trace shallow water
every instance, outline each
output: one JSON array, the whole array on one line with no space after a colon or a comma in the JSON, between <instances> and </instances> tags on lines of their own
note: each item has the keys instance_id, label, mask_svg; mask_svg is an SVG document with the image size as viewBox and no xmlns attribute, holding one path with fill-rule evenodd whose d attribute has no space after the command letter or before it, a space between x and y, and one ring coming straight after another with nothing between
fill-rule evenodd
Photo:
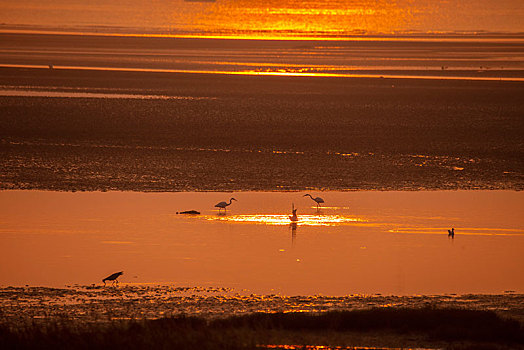
<instances>
[{"instance_id":1,"label":"shallow water","mask_svg":"<svg viewBox=\"0 0 524 350\"><path fill-rule=\"evenodd\" d=\"M368 192L318 192L325 200L325 206L318 211L311 200L299 192L275 193L253 192L225 193L145 193L113 192L75 193L28 191L2 191L0 197L1 215L0 250L0 285L24 285L63 286L67 284L101 284L101 279L116 271L125 271L121 283L231 288L247 293L298 295L394 294L399 295L457 293L501 293L505 291L524 292L524 282L519 277L524 271L524 223L520 214L524 203L522 192L502 191ZM233 196L238 200L229 207L226 215L219 215L212 205ZM288 218L292 204L297 208L299 221L293 226ZM194 216L177 215L176 211L198 209L202 214ZM453 226L456 231L455 239L448 238L447 230Z\"/></svg>"}]
</instances>

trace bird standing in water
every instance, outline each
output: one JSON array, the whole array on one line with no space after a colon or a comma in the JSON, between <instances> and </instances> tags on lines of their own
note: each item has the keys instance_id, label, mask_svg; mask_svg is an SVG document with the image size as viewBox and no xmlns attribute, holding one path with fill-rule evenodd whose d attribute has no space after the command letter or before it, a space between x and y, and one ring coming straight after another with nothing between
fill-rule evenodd
<instances>
[{"instance_id":1,"label":"bird standing in water","mask_svg":"<svg viewBox=\"0 0 524 350\"><path fill-rule=\"evenodd\" d=\"M299 221L298 220L297 211L298 210L294 208L294 203L292 206L292 216L289 216L289 219L293 222Z\"/></svg>"},{"instance_id":2,"label":"bird standing in water","mask_svg":"<svg viewBox=\"0 0 524 350\"><path fill-rule=\"evenodd\" d=\"M219 213L221 209L224 209L226 212L226 207L230 205L232 205L231 204L233 200L238 201L234 198L230 198L229 203L228 203L224 201L218 203L214 206L219 208Z\"/></svg>"},{"instance_id":3,"label":"bird standing in water","mask_svg":"<svg viewBox=\"0 0 524 350\"><path fill-rule=\"evenodd\" d=\"M113 281L113 286L116 282L117 285L119 283L117 279L119 276L123 275L123 271L118 272L114 273L113 274L107 277L102 280L104 284L104 286L106 285L106 281Z\"/></svg>"},{"instance_id":4,"label":"bird standing in water","mask_svg":"<svg viewBox=\"0 0 524 350\"><path fill-rule=\"evenodd\" d=\"M313 197L309 194L305 194L304 197L307 196L309 196L312 200L316 202L317 206L317 208L319 208L321 203L324 203L324 200L320 197Z\"/></svg>"}]
</instances>

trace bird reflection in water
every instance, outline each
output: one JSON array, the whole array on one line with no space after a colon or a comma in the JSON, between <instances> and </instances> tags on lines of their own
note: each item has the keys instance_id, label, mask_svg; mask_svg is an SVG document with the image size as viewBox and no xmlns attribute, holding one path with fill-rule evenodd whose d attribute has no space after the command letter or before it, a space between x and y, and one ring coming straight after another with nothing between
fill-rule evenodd
<instances>
[{"instance_id":1,"label":"bird reflection in water","mask_svg":"<svg viewBox=\"0 0 524 350\"><path fill-rule=\"evenodd\" d=\"M297 209L295 209L294 204L293 202L292 205L292 214L289 218L291 222L290 225L292 236L292 243L293 245L296 235L297 225L298 219L299 221L297 214Z\"/></svg>"},{"instance_id":2,"label":"bird reflection in water","mask_svg":"<svg viewBox=\"0 0 524 350\"><path fill-rule=\"evenodd\" d=\"M296 234L297 228L298 226L296 222L293 222L289 224L289 226L291 230L292 245L293 244L294 244L296 238Z\"/></svg>"}]
</instances>

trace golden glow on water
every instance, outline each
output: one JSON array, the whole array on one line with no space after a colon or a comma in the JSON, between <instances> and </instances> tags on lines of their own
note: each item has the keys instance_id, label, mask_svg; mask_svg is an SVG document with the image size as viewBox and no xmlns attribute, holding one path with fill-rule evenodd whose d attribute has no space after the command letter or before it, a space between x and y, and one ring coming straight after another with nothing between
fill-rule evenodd
<instances>
[{"instance_id":1,"label":"golden glow on water","mask_svg":"<svg viewBox=\"0 0 524 350\"><path fill-rule=\"evenodd\" d=\"M0 214L0 264L17 268L0 270L0 284L59 286L66 284L101 285L101 279L116 271L126 271L119 281L123 284L170 284L178 288L182 286L223 287L248 290L252 293L295 295L344 295L360 293L371 294L499 293L506 290L523 291L523 280L514 278L523 273L522 255L524 232L521 210L524 198L520 191L456 191L382 192L368 191L311 193L323 197L327 205L318 211L301 192L172 193L97 192L3 191L0 195L3 210ZM238 199L227 210L227 214L219 215L213 205L232 196ZM191 209L199 210L202 215L190 216L174 213ZM289 218L294 203L299 220L294 226ZM450 227L456 228L454 241L446 236ZM296 310L307 309L306 303L296 300Z\"/></svg>"},{"instance_id":2,"label":"golden glow on water","mask_svg":"<svg viewBox=\"0 0 524 350\"><path fill-rule=\"evenodd\" d=\"M280 226L284 225L295 224L299 226L333 226L366 222L366 220L360 218L340 215L323 215L319 214L315 215L298 215L298 221L291 221L289 215L269 214L242 214L244 215L218 216L206 216L205 219L211 221L221 221L231 223L248 223L272 225L276 225Z\"/></svg>"},{"instance_id":3,"label":"golden glow on water","mask_svg":"<svg viewBox=\"0 0 524 350\"><path fill-rule=\"evenodd\" d=\"M314 1L302 2L270 0L266 1L258 1L238 0L229 2L216 2L204 9L199 15L194 17L196 27L205 28L209 31L220 33L235 33L235 35L246 35L264 37L268 35L275 36L298 36L311 34L325 36L353 33L392 33L403 30L413 22L413 10L408 6L403 6L398 3L383 0L375 1Z\"/></svg>"},{"instance_id":4,"label":"golden glow on water","mask_svg":"<svg viewBox=\"0 0 524 350\"><path fill-rule=\"evenodd\" d=\"M370 35L356 34L339 37L309 36L305 35L297 36L283 33L278 35L268 34L206 34L202 33L194 34L168 34L146 33L130 33L78 31L39 29L4 29L0 28L0 33L11 34L37 34L60 35L89 36L109 37L152 38L207 39L241 40L276 41L322 41L331 42L335 41L346 42L435 42L511 42L520 43L524 42L522 35L506 37L500 36L493 37L489 36L480 36L475 33L469 33L461 35L437 36L418 34L391 35L379 34Z\"/></svg>"},{"instance_id":5,"label":"golden glow on water","mask_svg":"<svg viewBox=\"0 0 524 350\"><path fill-rule=\"evenodd\" d=\"M304 1L288 0L172 1L155 1L153 7L149 2L130 0L125 3L99 0L85 1L78 0L37 2L29 0L4 1L0 13L0 23L20 29L40 28L52 30L90 30L97 32L117 31L126 34L167 34L196 36L201 35L253 38L314 37L320 38L341 37L349 35L431 33L522 33L522 8L520 0L493 1L489 0L436 0L432 1L424 0L316 0Z\"/></svg>"},{"instance_id":6,"label":"golden glow on water","mask_svg":"<svg viewBox=\"0 0 524 350\"><path fill-rule=\"evenodd\" d=\"M470 228L466 227L455 231L456 235L483 236L524 236L524 230L516 229L492 228ZM391 229L387 232L402 234L429 234L442 235L450 228L442 227L438 227L434 228L428 227L414 227L410 228L401 228Z\"/></svg>"},{"instance_id":7,"label":"golden glow on water","mask_svg":"<svg viewBox=\"0 0 524 350\"><path fill-rule=\"evenodd\" d=\"M523 27L519 24L518 5L506 3L502 4L485 0L475 1L452 1L438 0L432 1L416 0L402 1L374 0L333 0L293 1L271 0L262 1L252 0L202 2L196 6L191 6L189 11L182 14L178 12L172 14L172 22L190 21L192 28L203 32L237 36L264 37L290 37L311 36L324 37L374 33L391 34L417 32L436 33L460 31L473 32L481 30L502 31L521 31Z\"/></svg>"},{"instance_id":8,"label":"golden glow on water","mask_svg":"<svg viewBox=\"0 0 524 350\"><path fill-rule=\"evenodd\" d=\"M58 70L75 70L98 71L140 72L171 73L198 74L233 75L254 76L276 76L299 77L316 77L347 78L402 79L444 80L475 81L524 81L524 78L516 77L490 77L468 76L450 76L428 75L378 74L363 74L341 73L318 73L301 70L294 71L285 69L274 71L257 71L253 70L241 71L207 70L171 69L151 68L153 69L145 68L99 67L73 66L54 66L53 69ZM14 64L0 64L0 67L11 68L24 68L49 69L49 67L44 65ZM158 99L163 97L154 97ZM180 97L184 99L188 97Z\"/></svg>"}]
</instances>

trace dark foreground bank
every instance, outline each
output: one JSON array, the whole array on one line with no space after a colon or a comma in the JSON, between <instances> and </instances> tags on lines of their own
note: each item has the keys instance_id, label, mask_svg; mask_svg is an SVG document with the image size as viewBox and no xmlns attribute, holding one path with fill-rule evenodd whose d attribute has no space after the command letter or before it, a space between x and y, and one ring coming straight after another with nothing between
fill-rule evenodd
<instances>
[{"instance_id":1,"label":"dark foreground bank","mask_svg":"<svg viewBox=\"0 0 524 350\"><path fill-rule=\"evenodd\" d=\"M299 77L273 77L161 73L1 68L0 86L19 95L0 96L0 189L167 191L261 191L323 189L336 190L503 189L524 190L523 99L524 84L519 82Z\"/></svg>"},{"instance_id":2,"label":"dark foreground bank","mask_svg":"<svg viewBox=\"0 0 524 350\"><path fill-rule=\"evenodd\" d=\"M524 349L524 329L518 321L500 317L495 312L458 309L403 309L387 308L379 309L329 312L321 314L291 313L260 313L210 320L194 317L181 317L142 321L125 321L108 324L89 324L80 326L69 324L65 320L42 325L29 324L12 330L6 323L0 327L0 347L4 349L71 349L88 349L101 348L124 349L168 348L185 349L246 349L263 348L267 345L275 344L322 345L330 347L340 346L345 347L363 346L388 348L393 347L416 347L462 349Z\"/></svg>"}]
</instances>

